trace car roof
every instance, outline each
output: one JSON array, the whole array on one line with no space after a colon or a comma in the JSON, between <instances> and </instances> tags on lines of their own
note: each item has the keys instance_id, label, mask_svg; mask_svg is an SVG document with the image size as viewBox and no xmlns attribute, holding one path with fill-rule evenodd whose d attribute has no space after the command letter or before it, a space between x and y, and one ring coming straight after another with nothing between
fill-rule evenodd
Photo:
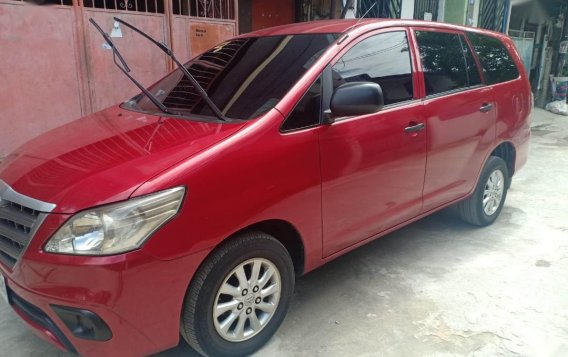
<instances>
[{"instance_id":1,"label":"car roof","mask_svg":"<svg viewBox=\"0 0 568 357\"><path fill-rule=\"evenodd\" d=\"M469 31L487 34L497 37L503 36L504 34L472 27L430 21L416 20L386 19L376 19L364 19L360 21L356 19L330 20L320 20L290 24L267 28L244 34L238 37L274 36L283 35L330 33L342 33L347 32L364 27L370 29L368 30L397 26L407 26L426 27L452 30Z\"/></svg>"},{"instance_id":2,"label":"car roof","mask_svg":"<svg viewBox=\"0 0 568 357\"><path fill-rule=\"evenodd\" d=\"M326 33L341 33L350 27L354 26L358 20L356 19L347 19L343 20L320 20L288 24L263 29L248 33L245 35L258 36L286 35L295 34L303 34ZM368 19L363 21L369 21Z\"/></svg>"}]
</instances>

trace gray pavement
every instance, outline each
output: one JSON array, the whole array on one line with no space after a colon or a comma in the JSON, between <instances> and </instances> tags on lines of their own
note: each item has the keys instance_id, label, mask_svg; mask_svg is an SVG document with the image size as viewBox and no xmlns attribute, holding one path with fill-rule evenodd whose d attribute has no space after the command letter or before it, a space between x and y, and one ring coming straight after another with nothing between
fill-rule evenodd
<instances>
[{"instance_id":1,"label":"gray pavement","mask_svg":"<svg viewBox=\"0 0 568 357\"><path fill-rule=\"evenodd\" d=\"M500 218L492 226L480 229L462 223L448 210L437 213L348 254L299 279L289 315L276 335L257 355L266 356L568 356L568 117L558 116L536 109L533 121L533 134L528 165L516 175ZM0 305L0 356L68 356L34 336L6 305ZM156 356L195 356L194 352L181 345Z\"/></svg>"}]
</instances>

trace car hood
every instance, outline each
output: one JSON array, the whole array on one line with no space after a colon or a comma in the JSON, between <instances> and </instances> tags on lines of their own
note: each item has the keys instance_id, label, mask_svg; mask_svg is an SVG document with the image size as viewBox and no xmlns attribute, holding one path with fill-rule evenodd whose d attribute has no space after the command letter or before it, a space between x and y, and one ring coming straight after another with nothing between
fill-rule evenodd
<instances>
[{"instance_id":1,"label":"car hood","mask_svg":"<svg viewBox=\"0 0 568 357\"><path fill-rule=\"evenodd\" d=\"M27 196L57 205L53 212L62 213L73 213L89 207L127 199L137 187L164 170L235 133L246 124L240 123L211 123L154 116L125 110L118 107L113 107L77 120L43 134L28 142L6 158L0 166L0 178L18 192Z\"/></svg>"}]
</instances>

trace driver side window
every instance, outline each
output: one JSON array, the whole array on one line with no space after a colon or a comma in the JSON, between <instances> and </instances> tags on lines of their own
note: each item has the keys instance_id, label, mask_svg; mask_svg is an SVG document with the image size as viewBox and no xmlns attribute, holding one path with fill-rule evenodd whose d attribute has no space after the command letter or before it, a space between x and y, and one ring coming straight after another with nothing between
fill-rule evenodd
<instances>
[{"instance_id":1,"label":"driver side window","mask_svg":"<svg viewBox=\"0 0 568 357\"><path fill-rule=\"evenodd\" d=\"M334 89L343 83L361 81L375 82L381 86L383 93L385 105L393 104L412 99L414 95L411 62L407 37L405 31L395 31L386 33L381 33L363 40L348 51L332 68L333 83Z\"/></svg>"}]
</instances>

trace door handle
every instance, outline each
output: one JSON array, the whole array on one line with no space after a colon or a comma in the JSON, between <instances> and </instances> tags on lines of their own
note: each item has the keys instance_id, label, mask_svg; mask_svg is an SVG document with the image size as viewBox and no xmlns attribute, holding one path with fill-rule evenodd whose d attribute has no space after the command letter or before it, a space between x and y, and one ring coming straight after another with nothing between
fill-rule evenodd
<instances>
[{"instance_id":1,"label":"door handle","mask_svg":"<svg viewBox=\"0 0 568 357\"><path fill-rule=\"evenodd\" d=\"M488 112L493 108L493 104L489 103L483 103L479 110L484 113Z\"/></svg>"},{"instance_id":2,"label":"door handle","mask_svg":"<svg viewBox=\"0 0 568 357\"><path fill-rule=\"evenodd\" d=\"M410 122L408 127L404 128L405 133L411 133L420 131L424 129L425 128L425 124L423 123Z\"/></svg>"}]
</instances>

